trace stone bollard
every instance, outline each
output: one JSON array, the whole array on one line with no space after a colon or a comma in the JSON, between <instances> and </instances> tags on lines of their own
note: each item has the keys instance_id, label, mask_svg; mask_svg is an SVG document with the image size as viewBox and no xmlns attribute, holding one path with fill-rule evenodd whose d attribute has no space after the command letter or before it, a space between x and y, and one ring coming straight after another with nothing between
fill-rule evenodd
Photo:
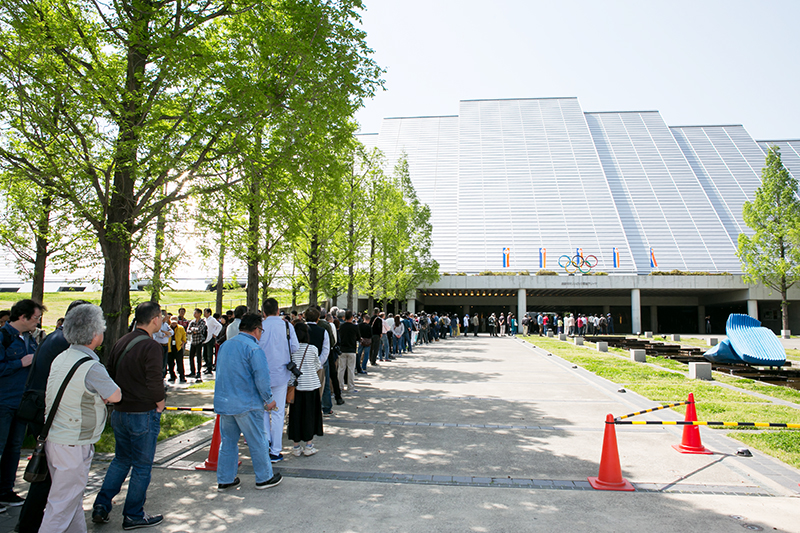
<instances>
[{"instance_id":1,"label":"stone bollard","mask_svg":"<svg viewBox=\"0 0 800 533\"><path fill-rule=\"evenodd\" d=\"M718 343L718 339L716 338L708 338L707 341L708 346L716 346Z\"/></svg>"},{"instance_id":2,"label":"stone bollard","mask_svg":"<svg viewBox=\"0 0 800 533\"><path fill-rule=\"evenodd\" d=\"M712 380L712 366L710 362L689 362L689 378L691 379Z\"/></svg>"},{"instance_id":3,"label":"stone bollard","mask_svg":"<svg viewBox=\"0 0 800 533\"><path fill-rule=\"evenodd\" d=\"M554 336L553 331L548 329L547 332L547 337L553 338L552 337Z\"/></svg>"},{"instance_id":4,"label":"stone bollard","mask_svg":"<svg viewBox=\"0 0 800 533\"><path fill-rule=\"evenodd\" d=\"M645 338L653 338L653 332L651 331L645 331Z\"/></svg>"},{"instance_id":5,"label":"stone bollard","mask_svg":"<svg viewBox=\"0 0 800 533\"><path fill-rule=\"evenodd\" d=\"M781 337L785 339L789 339L791 336L791 330L781 330Z\"/></svg>"},{"instance_id":6,"label":"stone bollard","mask_svg":"<svg viewBox=\"0 0 800 533\"><path fill-rule=\"evenodd\" d=\"M579 346L583 346L584 344L584 338L582 337L574 337L574 344Z\"/></svg>"},{"instance_id":7,"label":"stone bollard","mask_svg":"<svg viewBox=\"0 0 800 533\"><path fill-rule=\"evenodd\" d=\"M630 349L630 357L631 361L638 362L646 362L646 351L643 349Z\"/></svg>"},{"instance_id":8,"label":"stone bollard","mask_svg":"<svg viewBox=\"0 0 800 533\"><path fill-rule=\"evenodd\" d=\"M681 340L679 334L672 334L671 336L671 340L675 342L679 342Z\"/></svg>"},{"instance_id":9,"label":"stone bollard","mask_svg":"<svg viewBox=\"0 0 800 533\"><path fill-rule=\"evenodd\" d=\"M600 352L608 352L608 343L606 342L600 341L596 343L596 350Z\"/></svg>"},{"instance_id":10,"label":"stone bollard","mask_svg":"<svg viewBox=\"0 0 800 533\"><path fill-rule=\"evenodd\" d=\"M563 334L559 334L559 340L562 341L566 341L567 339L567 335L562 333Z\"/></svg>"}]
</instances>

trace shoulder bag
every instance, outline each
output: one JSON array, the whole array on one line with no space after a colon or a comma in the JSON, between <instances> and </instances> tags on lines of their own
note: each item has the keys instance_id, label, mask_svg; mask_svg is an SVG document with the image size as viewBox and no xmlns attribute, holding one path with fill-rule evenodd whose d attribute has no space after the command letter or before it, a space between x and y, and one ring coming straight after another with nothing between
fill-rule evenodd
<instances>
[{"instance_id":1,"label":"shoulder bag","mask_svg":"<svg viewBox=\"0 0 800 533\"><path fill-rule=\"evenodd\" d=\"M23 422L41 424L44 422L45 403L45 391L37 389L29 389L34 374L33 370L38 357L43 342L38 345L29 369L29 373L19 407L18 406L16 417Z\"/></svg>"},{"instance_id":2,"label":"shoulder bag","mask_svg":"<svg viewBox=\"0 0 800 533\"><path fill-rule=\"evenodd\" d=\"M287 388L286 404L293 404L295 396L297 379L295 377L294 382L296 384L289 384ZM308 350L308 343L303 355L301 361L300 370L302 371L303 366L305 357Z\"/></svg>"},{"instance_id":3,"label":"shoulder bag","mask_svg":"<svg viewBox=\"0 0 800 533\"><path fill-rule=\"evenodd\" d=\"M26 467L24 475L25 480L32 483L44 481L49 475L44 446L62 397L66 388L79 366L87 362L92 361L92 357L86 356L75 363L66 376L59 389L50 412L45 423L41 433L37 438L36 446Z\"/></svg>"}]
</instances>

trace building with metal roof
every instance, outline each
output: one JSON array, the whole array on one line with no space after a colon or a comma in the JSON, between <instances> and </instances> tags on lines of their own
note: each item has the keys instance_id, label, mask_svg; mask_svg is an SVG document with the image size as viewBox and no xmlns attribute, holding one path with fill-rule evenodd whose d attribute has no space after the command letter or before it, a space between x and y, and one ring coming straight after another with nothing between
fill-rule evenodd
<instances>
[{"instance_id":1,"label":"building with metal roof","mask_svg":"<svg viewBox=\"0 0 800 533\"><path fill-rule=\"evenodd\" d=\"M358 135L364 146L380 148L390 170L402 154L407 154L411 177L420 200L431 207L433 231L432 254L445 274L439 282L420 288L411 306L467 312L511 311L519 314L540 310L568 312L614 312L620 316L622 331L702 331L705 315L712 313L716 331L730 312L749 312L770 327L779 328L778 298L765 288L746 285L736 253L738 234L751 232L742 219L743 202L754 199L768 146L779 145L785 166L796 176L800 171L800 141L755 141L742 125L696 126L668 126L657 111L584 112L577 98L461 100L458 116L385 118L379 133ZM651 274L675 270L706 275L656 276ZM518 276L477 275L489 271ZM793 288L790 298L800 300L800 290ZM554 271L558 276L534 275L541 271Z\"/></svg>"}]
</instances>

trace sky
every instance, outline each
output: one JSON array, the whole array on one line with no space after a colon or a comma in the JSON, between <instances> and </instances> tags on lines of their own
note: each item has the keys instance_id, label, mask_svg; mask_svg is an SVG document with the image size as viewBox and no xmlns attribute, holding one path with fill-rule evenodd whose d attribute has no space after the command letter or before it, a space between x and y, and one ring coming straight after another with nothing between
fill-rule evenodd
<instances>
[{"instance_id":1,"label":"sky","mask_svg":"<svg viewBox=\"0 0 800 533\"><path fill-rule=\"evenodd\" d=\"M742 124L756 140L800 139L800 30L800 0L717 1L705 0L635 1L503 0L364 0L366 9L362 14L362 26L377 63L385 69L385 87L355 115L364 133L377 133L384 117L458 115L459 100L511 98L578 97L584 112L658 110L669 126Z\"/></svg>"}]
</instances>

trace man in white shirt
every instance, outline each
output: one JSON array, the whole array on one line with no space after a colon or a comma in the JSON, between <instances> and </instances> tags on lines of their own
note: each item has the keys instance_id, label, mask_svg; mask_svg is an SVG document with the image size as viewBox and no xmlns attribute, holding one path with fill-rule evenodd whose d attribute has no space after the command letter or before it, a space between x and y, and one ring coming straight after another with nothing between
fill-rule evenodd
<instances>
[{"instance_id":1,"label":"man in white shirt","mask_svg":"<svg viewBox=\"0 0 800 533\"><path fill-rule=\"evenodd\" d=\"M265 411L264 422L265 433L269 436L269 451L270 459L273 463L283 460L282 452L282 439L285 415L285 403L288 384L294 377L286 366L291 360L291 354L299 349L299 344L294 328L279 316L279 304L275 298L267 298L262 305L262 309L266 317L262 322L262 332L258 344L266 355L270 376L270 386L276 406L272 411Z\"/></svg>"},{"instance_id":2,"label":"man in white shirt","mask_svg":"<svg viewBox=\"0 0 800 533\"><path fill-rule=\"evenodd\" d=\"M153 334L153 339L157 341L161 345L163 354L163 361L162 372L164 378L166 374L169 340L175 334L170 325L171 314L162 311L162 316L166 317L162 321L162 325L160 330Z\"/></svg>"},{"instance_id":3,"label":"man in white shirt","mask_svg":"<svg viewBox=\"0 0 800 533\"><path fill-rule=\"evenodd\" d=\"M214 369L214 349L216 340L216 336L222 331L222 325L212 316L212 312L210 308L203 309L207 328L206 338L203 344L203 356L206 366L205 374L211 375Z\"/></svg>"}]
</instances>

